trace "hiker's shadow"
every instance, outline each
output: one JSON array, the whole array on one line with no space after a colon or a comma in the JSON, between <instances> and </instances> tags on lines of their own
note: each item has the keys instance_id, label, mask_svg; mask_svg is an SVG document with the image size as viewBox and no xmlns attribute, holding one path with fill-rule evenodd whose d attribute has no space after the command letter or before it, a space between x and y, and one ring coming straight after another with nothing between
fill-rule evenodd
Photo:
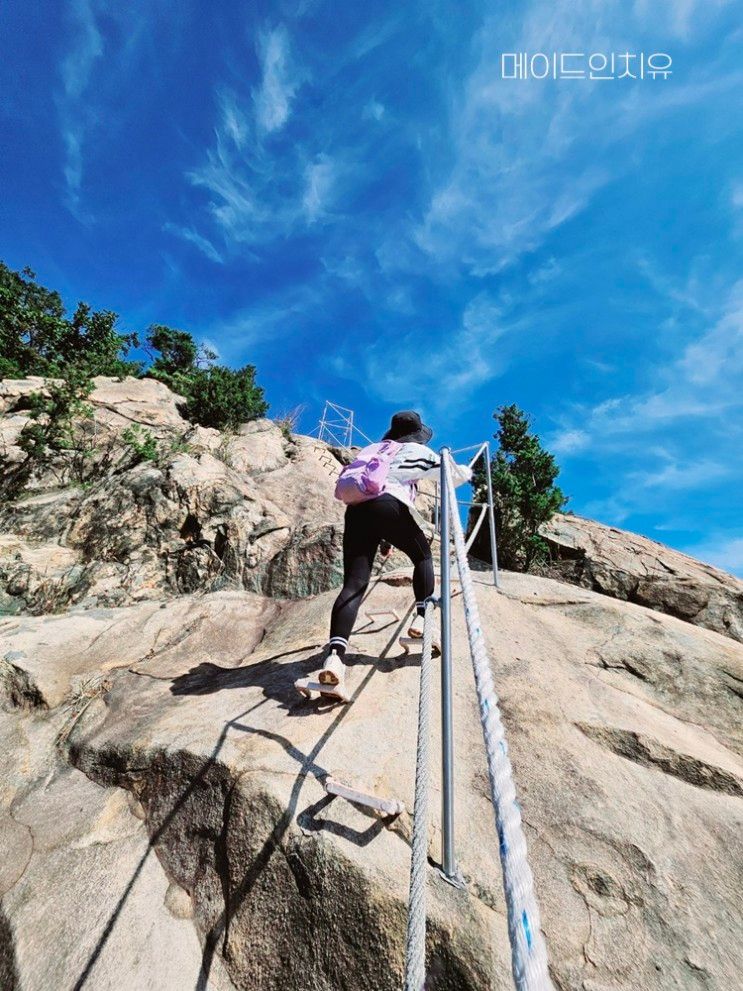
<instances>
[{"instance_id":1,"label":"hiker's shadow","mask_svg":"<svg viewBox=\"0 0 743 991\"><path fill-rule=\"evenodd\" d=\"M173 679L170 690L174 696L207 695L233 689L259 688L265 697L275 700L292 715L301 716L324 711L338 704L324 697L312 700L302 699L293 684L297 679L310 676L321 668L327 655L324 649L315 650L311 655L295 660L286 660L293 655L312 650L314 644L271 656L236 668L224 667L206 660ZM347 656L346 662L351 678L350 689L354 691L354 668L374 668L381 673L388 673L396 668L418 662L415 655L379 658L372 655L356 653Z\"/></svg>"}]
</instances>

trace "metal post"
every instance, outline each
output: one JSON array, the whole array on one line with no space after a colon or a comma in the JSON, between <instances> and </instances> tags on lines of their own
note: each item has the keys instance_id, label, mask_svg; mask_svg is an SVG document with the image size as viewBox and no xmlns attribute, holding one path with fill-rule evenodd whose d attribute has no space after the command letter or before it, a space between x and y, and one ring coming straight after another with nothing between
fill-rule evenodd
<instances>
[{"instance_id":1,"label":"metal post","mask_svg":"<svg viewBox=\"0 0 743 991\"><path fill-rule=\"evenodd\" d=\"M453 777L452 690L451 618L450 549L450 515L449 496L444 476L444 459L449 457L449 448L443 447L440 452L442 465L440 484L441 564L440 587L441 617L441 685L442 707L442 873L447 880L457 884L457 877L454 848Z\"/></svg>"},{"instance_id":2,"label":"metal post","mask_svg":"<svg viewBox=\"0 0 743 991\"><path fill-rule=\"evenodd\" d=\"M487 491L488 509L492 563L493 567L493 575L495 588L499 587L499 579L496 535L493 500L490 455L489 441L485 446L485 467Z\"/></svg>"}]
</instances>

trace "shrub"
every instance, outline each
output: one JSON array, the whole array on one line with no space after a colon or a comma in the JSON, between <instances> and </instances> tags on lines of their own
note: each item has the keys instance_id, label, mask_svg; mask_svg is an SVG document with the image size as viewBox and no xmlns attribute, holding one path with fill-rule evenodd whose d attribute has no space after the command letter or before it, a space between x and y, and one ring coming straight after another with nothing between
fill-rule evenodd
<instances>
[{"instance_id":1,"label":"shrub","mask_svg":"<svg viewBox=\"0 0 743 991\"><path fill-rule=\"evenodd\" d=\"M248 365L236 370L216 365L208 368L198 368L193 370L188 380L186 416L195 422L207 427L215 427L219 429L236 429L240 424L264 416L269 407L264 398L264 390L255 384L255 367Z\"/></svg>"},{"instance_id":2,"label":"shrub","mask_svg":"<svg viewBox=\"0 0 743 991\"><path fill-rule=\"evenodd\" d=\"M29 421L22 429L18 439L18 445L26 457L19 465L3 466L4 487L12 493L17 493L26 484L37 469L50 463L56 454L71 453L74 472L75 457L84 458L88 453L84 440L76 427L76 421L92 416L92 407L85 401L94 386L88 375L78 369L70 368L61 380L45 383L45 392L31 393L28 398ZM83 469L78 465L79 474Z\"/></svg>"},{"instance_id":3,"label":"shrub","mask_svg":"<svg viewBox=\"0 0 743 991\"><path fill-rule=\"evenodd\" d=\"M289 442L293 441L294 433L297 428L305 408L303 403L279 415L274 421L279 428L285 440Z\"/></svg>"},{"instance_id":4,"label":"shrub","mask_svg":"<svg viewBox=\"0 0 743 991\"><path fill-rule=\"evenodd\" d=\"M159 452L158 440L150 431L136 424L125 429L121 436L122 443L131 452L132 458L131 464L133 466L144 461L153 461L157 459Z\"/></svg>"}]
</instances>

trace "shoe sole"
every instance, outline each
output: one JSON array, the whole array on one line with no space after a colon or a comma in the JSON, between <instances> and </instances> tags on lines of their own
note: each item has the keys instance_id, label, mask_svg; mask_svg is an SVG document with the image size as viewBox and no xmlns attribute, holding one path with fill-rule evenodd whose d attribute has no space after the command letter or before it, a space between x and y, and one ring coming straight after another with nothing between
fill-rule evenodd
<instances>
[{"instance_id":1,"label":"shoe sole","mask_svg":"<svg viewBox=\"0 0 743 991\"><path fill-rule=\"evenodd\" d=\"M340 702L347 704L351 701L350 697L343 693L336 691L329 691L320 691L321 697L327 699Z\"/></svg>"},{"instance_id":2,"label":"shoe sole","mask_svg":"<svg viewBox=\"0 0 743 991\"><path fill-rule=\"evenodd\" d=\"M409 638L414 640L419 641L423 639L422 634L409 628L408 633ZM432 646L432 656L435 657L441 656L441 650L440 645L433 641Z\"/></svg>"},{"instance_id":3,"label":"shoe sole","mask_svg":"<svg viewBox=\"0 0 743 991\"><path fill-rule=\"evenodd\" d=\"M344 688L340 688L336 686L324 685L310 679L300 679L293 685L299 694L308 700L315 700L316 693L321 698L331 701L338 701L346 704L350 703L351 698Z\"/></svg>"},{"instance_id":4,"label":"shoe sole","mask_svg":"<svg viewBox=\"0 0 743 991\"><path fill-rule=\"evenodd\" d=\"M313 695L312 691L306 687L306 684L301 684L296 681L294 686L298 693L306 699L312 700Z\"/></svg>"}]
</instances>

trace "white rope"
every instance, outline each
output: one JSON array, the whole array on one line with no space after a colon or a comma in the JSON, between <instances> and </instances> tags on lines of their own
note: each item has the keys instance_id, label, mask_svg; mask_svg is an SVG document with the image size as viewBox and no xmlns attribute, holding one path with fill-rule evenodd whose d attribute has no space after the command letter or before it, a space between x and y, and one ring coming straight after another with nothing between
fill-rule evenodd
<instances>
[{"instance_id":1,"label":"white rope","mask_svg":"<svg viewBox=\"0 0 743 991\"><path fill-rule=\"evenodd\" d=\"M533 878L527 859L527 851L503 726L501 719L486 645L481 626L474 588L467 560L464 536L457 506L449 456L444 454L442 461L443 484L447 486L456 557L461 586L487 758L492 800L499 843L511 946L513 975L517 991L552 991L553 987L548 971L546 946L541 932L538 906L536 901Z\"/></svg>"},{"instance_id":2,"label":"white rope","mask_svg":"<svg viewBox=\"0 0 743 991\"><path fill-rule=\"evenodd\" d=\"M426 600L421 663L414 809L405 967L404 991L423 991L425 983L426 906L425 901L427 862L428 830L429 736L430 716L430 693L433 615L433 601Z\"/></svg>"}]
</instances>

